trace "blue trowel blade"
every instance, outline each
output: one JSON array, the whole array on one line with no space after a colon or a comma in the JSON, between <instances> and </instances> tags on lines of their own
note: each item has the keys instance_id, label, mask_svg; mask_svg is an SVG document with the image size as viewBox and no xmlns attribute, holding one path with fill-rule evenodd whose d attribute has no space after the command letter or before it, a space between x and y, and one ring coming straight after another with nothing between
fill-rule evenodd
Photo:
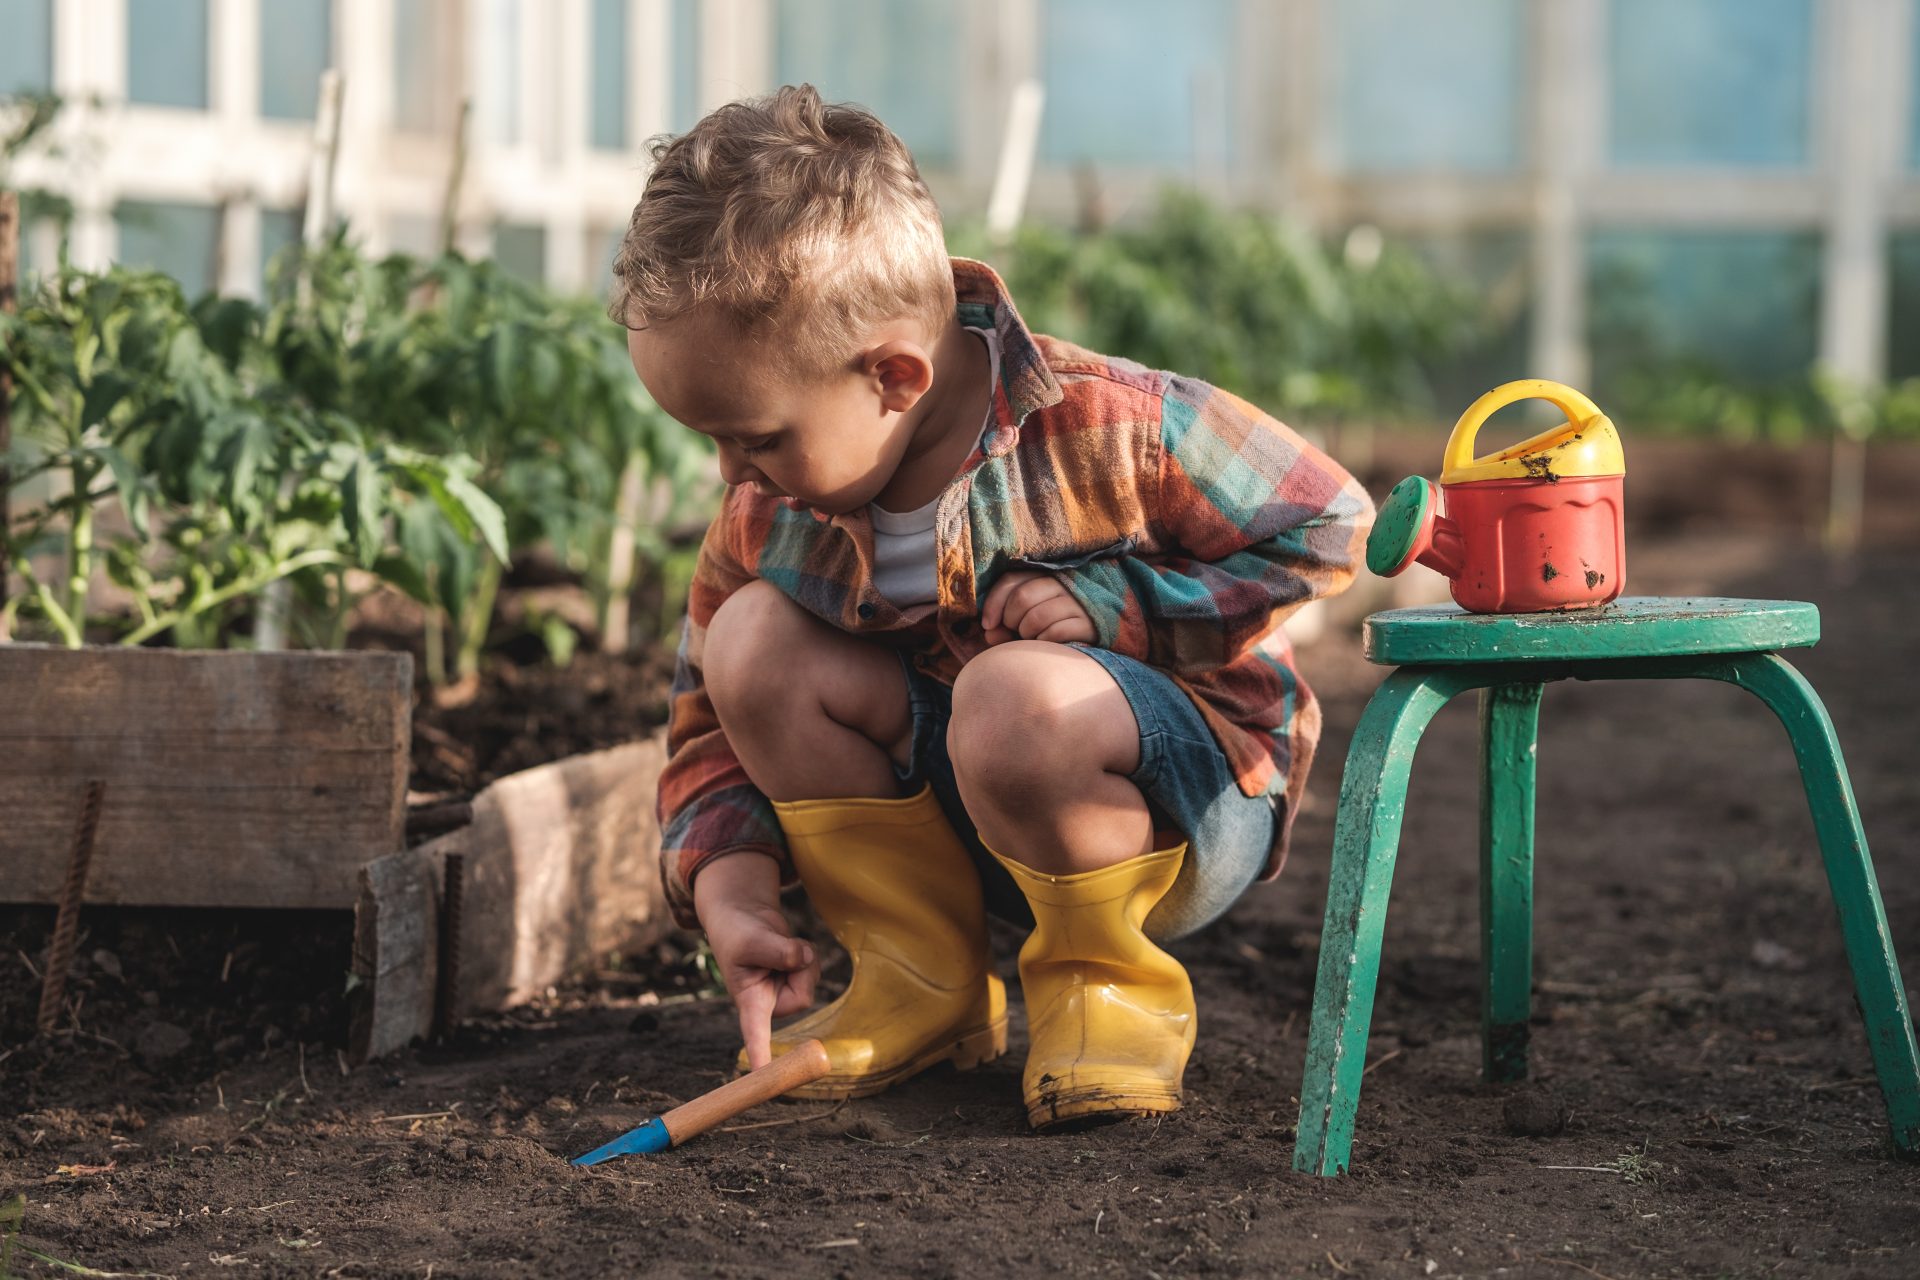
<instances>
[{"instance_id":1,"label":"blue trowel blade","mask_svg":"<svg viewBox=\"0 0 1920 1280\"><path fill-rule=\"evenodd\" d=\"M571 1161L575 1166L590 1166L622 1155L635 1154L654 1154L668 1150L672 1145L672 1140L662 1119L656 1118Z\"/></svg>"}]
</instances>

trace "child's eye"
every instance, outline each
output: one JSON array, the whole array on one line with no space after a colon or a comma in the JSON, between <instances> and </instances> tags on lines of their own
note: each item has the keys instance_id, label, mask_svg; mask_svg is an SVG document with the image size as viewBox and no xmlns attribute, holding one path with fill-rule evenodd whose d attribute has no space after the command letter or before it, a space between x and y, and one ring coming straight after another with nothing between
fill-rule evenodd
<instances>
[{"instance_id":1,"label":"child's eye","mask_svg":"<svg viewBox=\"0 0 1920 1280\"><path fill-rule=\"evenodd\" d=\"M777 441L768 440L758 444L749 446L743 445L740 449L742 456L751 457L763 454L770 451Z\"/></svg>"}]
</instances>

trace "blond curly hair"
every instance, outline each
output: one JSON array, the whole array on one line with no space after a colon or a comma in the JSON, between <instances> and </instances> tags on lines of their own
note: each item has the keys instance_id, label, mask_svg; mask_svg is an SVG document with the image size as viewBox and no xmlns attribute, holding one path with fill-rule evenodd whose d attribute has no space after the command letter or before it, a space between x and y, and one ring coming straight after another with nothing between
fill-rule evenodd
<instances>
[{"instance_id":1,"label":"blond curly hair","mask_svg":"<svg viewBox=\"0 0 1920 1280\"><path fill-rule=\"evenodd\" d=\"M904 143L875 116L854 104L826 104L810 84L718 107L682 136L656 138L649 147L654 163L613 265L612 318L632 328L664 323L697 308L717 307L741 333L755 338L789 365L825 372L853 357L865 335L887 321L912 317L936 336L954 316L954 290L940 212Z\"/></svg>"}]
</instances>

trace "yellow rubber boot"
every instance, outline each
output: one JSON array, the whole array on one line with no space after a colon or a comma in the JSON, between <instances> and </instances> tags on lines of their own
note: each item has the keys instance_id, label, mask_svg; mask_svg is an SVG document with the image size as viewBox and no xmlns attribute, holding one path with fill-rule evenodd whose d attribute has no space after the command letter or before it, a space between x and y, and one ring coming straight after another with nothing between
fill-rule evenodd
<instances>
[{"instance_id":1,"label":"yellow rubber boot","mask_svg":"<svg viewBox=\"0 0 1920 1280\"><path fill-rule=\"evenodd\" d=\"M846 991L834 1003L774 1032L772 1051L776 1056L809 1039L821 1039L833 1064L829 1075L794 1092L794 1096L835 1099L868 1096L945 1060L964 1070L990 1060L1006 1051L1006 987L989 969L988 935L978 872L929 787L913 798L782 802L774 803L797 872L816 912L852 957L853 973Z\"/></svg>"},{"instance_id":2,"label":"yellow rubber boot","mask_svg":"<svg viewBox=\"0 0 1920 1280\"><path fill-rule=\"evenodd\" d=\"M1028 898L1037 924L1018 957L1031 1043L1022 1083L1030 1124L1038 1129L1093 1116L1127 1116L1176 1111L1181 1105L1183 1072L1195 1040L1197 1017L1190 979L1181 964L1146 937L1143 922L1174 882L1187 848L1185 843L1091 872L1060 876L1042 874L995 853Z\"/></svg>"}]
</instances>

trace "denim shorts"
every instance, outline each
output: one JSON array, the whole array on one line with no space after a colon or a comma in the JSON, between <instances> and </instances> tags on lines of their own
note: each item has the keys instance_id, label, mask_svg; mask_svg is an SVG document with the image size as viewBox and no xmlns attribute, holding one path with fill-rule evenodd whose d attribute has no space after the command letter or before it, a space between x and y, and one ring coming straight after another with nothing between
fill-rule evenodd
<instances>
[{"instance_id":1,"label":"denim shorts","mask_svg":"<svg viewBox=\"0 0 1920 1280\"><path fill-rule=\"evenodd\" d=\"M1266 864L1275 833L1276 814L1273 797L1248 797L1240 790L1231 766L1187 694L1164 673L1133 659L1086 645L1072 645L1105 668L1126 697L1140 730L1140 764L1129 777L1146 798L1157 830L1180 832L1190 845L1174 885L1146 920L1146 932L1157 941L1190 934L1220 916L1254 882ZM912 758L895 773L911 791L930 782L948 818L969 849L981 875L987 909L994 916L1027 928L1033 923L1028 903L1011 877L986 850L960 798L947 747L952 689L916 669L902 654L913 718Z\"/></svg>"}]
</instances>

